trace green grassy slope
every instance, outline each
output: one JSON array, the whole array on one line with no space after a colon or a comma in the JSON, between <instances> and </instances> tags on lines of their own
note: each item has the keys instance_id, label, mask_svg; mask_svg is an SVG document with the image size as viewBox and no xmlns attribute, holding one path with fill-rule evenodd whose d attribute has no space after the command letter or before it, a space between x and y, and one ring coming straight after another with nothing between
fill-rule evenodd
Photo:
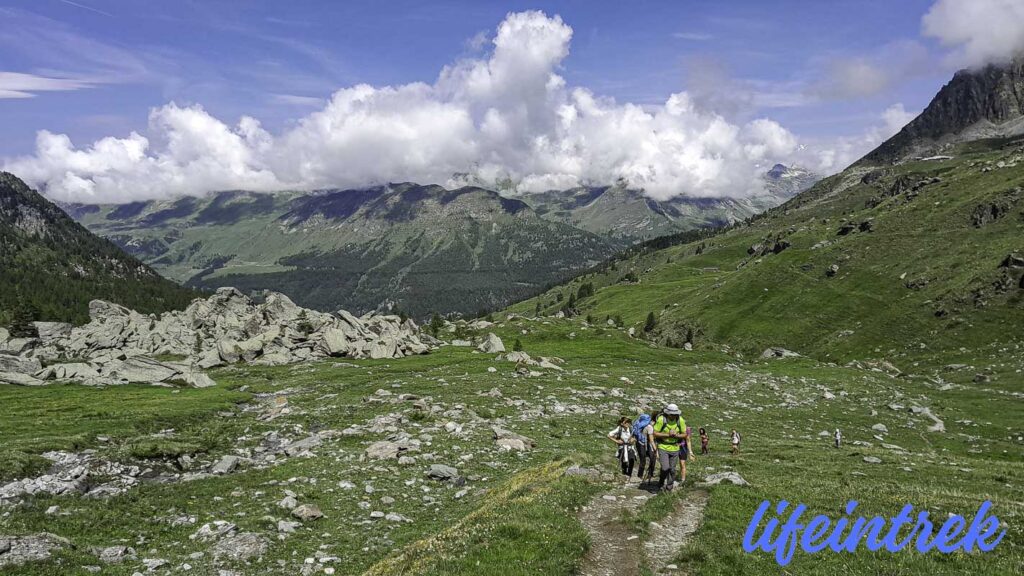
<instances>
[{"instance_id":1,"label":"green grassy slope","mask_svg":"<svg viewBox=\"0 0 1024 576\"><path fill-rule=\"evenodd\" d=\"M748 354L775 345L824 358L843 360L898 356L918 356L992 344L1019 345L1024 314L1023 268L1002 265L1010 253L1024 254L1024 140L961 144L948 160L916 161L889 167L857 166L826 180L782 206L711 239L628 255L571 283L513 307L513 311L532 315L539 302L543 312L552 313L560 307L556 295L567 295L589 281L598 291L578 304L581 314L602 320L620 314L627 324L641 327L648 312L655 312L660 326L653 337L678 340L688 329L700 340L727 342ZM640 282L622 282L630 271Z\"/></svg>"},{"instance_id":2,"label":"green grassy slope","mask_svg":"<svg viewBox=\"0 0 1024 576\"><path fill-rule=\"evenodd\" d=\"M314 571L331 566L337 574L476 575L570 575L577 569L588 543L576 516L581 504L610 486L560 476L570 461L613 473L617 463L604 435L621 413L632 415L645 403L680 402L689 425L709 429L712 453L689 464L689 483L727 468L742 474L751 487L715 486L699 531L672 560L693 576L772 575L781 571L766 554L745 555L740 546L744 529L762 498L807 503L810 513L835 515L848 498L858 498L863 513L894 515L907 501L941 519L951 512L970 515L985 498L996 502L994 511L1012 530L1002 544L990 554L801 554L788 569L793 574L999 575L1015 572L1024 560L1024 542L1016 528L1024 519L1019 503L1024 472L1020 437L1024 406L1008 392L987 386L941 387L922 377L893 378L870 370L841 367L807 359L741 362L717 347L688 352L629 338L623 329L587 327L579 318L503 321L492 329L507 342L519 338L528 354L563 358L565 373L548 370L535 377L517 376L513 364L464 348L446 347L430 355L396 360L327 361L288 367L234 367L214 372L220 386L203 390L126 387L102 389L56 386L34 389L0 386L0 400L12 416L0 429L0 444L29 459L43 450L93 448L101 456L163 470L180 451L209 462L226 453L251 454L268 432L298 439L312 431L362 425L357 434L340 436L315 449L315 456L291 458L271 467L170 485L149 482L109 500L40 496L0 518L2 534L27 534L45 530L71 539L76 548L59 552L53 560L10 571L27 575L79 575L98 562L90 547L125 543L136 547L140 559L103 567L103 574L127 576L143 569L141 558L166 558L175 574L187 562L198 575L231 568L246 574L298 574L310 557ZM210 543L188 538L203 524L224 519L269 539L268 553L246 564L213 558ZM412 464L362 460L364 447L402 430L423 442ZM289 514L277 505L287 489L296 492L300 502L318 505L326 515L278 538L276 522ZM524 453L496 451L489 425L496 423L537 440L537 449ZM432 462L455 466L467 479L466 489L426 479L425 472ZM929 420L889 404L929 406L946 423L946 433L926 432ZM654 518L692 488L652 501L630 525ZM733 426L745 433L742 455L727 455L727 433ZM39 431L48 414L87 414L85 418ZM276 396L286 397L290 412L273 419L265 418ZM837 451L821 432L842 427L847 445ZM401 514L412 522L390 522L369 517L376 510ZM885 443L902 448L883 447L871 425L886 424ZM171 524L180 516L195 516L195 524ZM449 421L464 426L456 435L444 430ZM139 449L146 441L163 443L150 450ZM878 457L882 464L865 463L864 456ZM1006 373L1023 368L1019 357Z\"/></svg>"}]
</instances>

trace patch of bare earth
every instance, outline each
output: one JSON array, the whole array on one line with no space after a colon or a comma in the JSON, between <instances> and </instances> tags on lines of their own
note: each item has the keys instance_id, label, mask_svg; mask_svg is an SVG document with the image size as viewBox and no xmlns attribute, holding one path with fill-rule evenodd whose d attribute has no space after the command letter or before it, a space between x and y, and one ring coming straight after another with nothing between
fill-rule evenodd
<instances>
[{"instance_id":1,"label":"patch of bare earth","mask_svg":"<svg viewBox=\"0 0 1024 576\"><path fill-rule=\"evenodd\" d=\"M708 491L694 489L678 502L674 511L657 523L649 527L649 535L643 543L644 555L647 561L647 566L656 574L683 574L674 568L673 560L682 546L686 544L687 540L700 526L709 497Z\"/></svg>"},{"instance_id":2,"label":"patch of bare earth","mask_svg":"<svg viewBox=\"0 0 1024 576\"><path fill-rule=\"evenodd\" d=\"M622 520L635 511L649 495L642 491L626 488L597 496L581 511L580 520L590 535L591 543L583 562L581 576L639 576L642 559L640 548L640 540Z\"/></svg>"}]
</instances>

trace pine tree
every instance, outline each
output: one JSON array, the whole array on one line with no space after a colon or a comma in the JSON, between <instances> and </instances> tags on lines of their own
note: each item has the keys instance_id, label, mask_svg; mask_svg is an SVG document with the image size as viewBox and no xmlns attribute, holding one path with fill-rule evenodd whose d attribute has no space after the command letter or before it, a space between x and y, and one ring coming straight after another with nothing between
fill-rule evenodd
<instances>
[{"instance_id":1,"label":"pine tree","mask_svg":"<svg viewBox=\"0 0 1024 576\"><path fill-rule=\"evenodd\" d=\"M648 315L644 327L644 331L649 333L649 332L653 331L657 324L657 320L652 310Z\"/></svg>"},{"instance_id":2,"label":"pine tree","mask_svg":"<svg viewBox=\"0 0 1024 576\"><path fill-rule=\"evenodd\" d=\"M33 322L37 320L39 316L39 311L29 300L19 295L10 316L11 319L9 329L11 336L18 337L34 337L38 335Z\"/></svg>"},{"instance_id":3,"label":"pine tree","mask_svg":"<svg viewBox=\"0 0 1024 576\"><path fill-rule=\"evenodd\" d=\"M312 326L308 319L307 313L304 308L300 313L297 318L297 329L304 334L308 335L314 331Z\"/></svg>"},{"instance_id":4,"label":"pine tree","mask_svg":"<svg viewBox=\"0 0 1024 576\"><path fill-rule=\"evenodd\" d=\"M436 313L434 313L430 321L429 330L432 336L437 337L440 331L444 324L442 318Z\"/></svg>"}]
</instances>

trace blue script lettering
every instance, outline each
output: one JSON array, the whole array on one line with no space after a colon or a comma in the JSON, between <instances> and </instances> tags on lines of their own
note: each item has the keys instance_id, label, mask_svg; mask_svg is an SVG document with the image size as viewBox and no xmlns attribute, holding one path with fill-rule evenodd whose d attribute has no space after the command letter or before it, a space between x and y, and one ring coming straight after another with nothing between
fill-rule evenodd
<instances>
[{"instance_id":1,"label":"blue script lettering","mask_svg":"<svg viewBox=\"0 0 1024 576\"><path fill-rule=\"evenodd\" d=\"M793 507L783 521L783 516L790 508L790 502L780 501L773 509L771 501L765 500L758 507L744 534L743 548L746 553L760 551L773 554L777 564L784 566L790 564L798 548L811 555L828 548L835 552L855 552L862 542L867 550L876 551L884 549L889 552L898 552L913 544L918 552L926 553L934 549L946 554L961 550L971 552L976 547L983 552L990 552L1001 542L1006 533L1006 529L1000 530L998 517L990 513L992 505L989 500L982 503L970 523L964 516L952 515L940 526L933 525L926 510L918 513L915 520L912 504L904 505L898 515L890 520L882 516L849 518L842 517L833 522L827 515L818 515L802 523L801 518L808 509L801 503ZM859 503L850 500L845 507L846 516L851 516ZM899 541L900 531L912 525L909 534ZM844 530L848 525L850 531L844 535ZM765 527L756 536L763 522Z\"/></svg>"}]
</instances>

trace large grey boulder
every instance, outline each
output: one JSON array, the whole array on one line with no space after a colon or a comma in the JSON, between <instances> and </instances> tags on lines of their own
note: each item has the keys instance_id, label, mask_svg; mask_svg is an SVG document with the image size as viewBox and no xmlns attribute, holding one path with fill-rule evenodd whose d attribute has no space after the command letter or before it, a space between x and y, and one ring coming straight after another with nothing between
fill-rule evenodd
<instances>
[{"instance_id":1,"label":"large grey boulder","mask_svg":"<svg viewBox=\"0 0 1024 576\"><path fill-rule=\"evenodd\" d=\"M501 339L493 333L489 333L484 342L478 346L478 350L485 353L501 353L505 352L505 347Z\"/></svg>"},{"instance_id":2,"label":"large grey boulder","mask_svg":"<svg viewBox=\"0 0 1024 576\"><path fill-rule=\"evenodd\" d=\"M148 357L136 356L125 360L118 364L106 369L106 375L131 382L143 383L148 382L153 383L164 382L182 374L179 370Z\"/></svg>"},{"instance_id":3,"label":"large grey boulder","mask_svg":"<svg viewBox=\"0 0 1024 576\"><path fill-rule=\"evenodd\" d=\"M28 374L33 374L41 370L42 366L38 358L32 357L24 357L0 353L0 372L8 372Z\"/></svg>"},{"instance_id":4,"label":"large grey boulder","mask_svg":"<svg viewBox=\"0 0 1024 576\"><path fill-rule=\"evenodd\" d=\"M20 566L26 563L49 560L54 552L71 546L70 540L48 533L39 533L25 536L0 536L0 568L8 566Z\"/></svg>"},{"instance_id":5,"label":"large grey boulder","mask_svg":"<svg viewBox=\"0 0 1024 576\"><path fill-rule=\"evenodd\" d=\"M427 476L432 479L440 481L455 481L460 477L457 469L453 467L441 464L432 464L427 472Z\"/></svg>"},{"instance_id":6,"label":"large grey boulder","mask_svg":"<svg viewBox=\"0 0 1024 576\"><path fill-rule=\"evenodd\" d=\"M259 557L266 553L269 547L269 543L265 537L255 533L244 532L228 536L220 540L212 549L213 556L218 558L225 557L237 561L243 561Z\"/></svg>"},{"instance_id":7,"label":"large grey boulder","mask_svg":"<svg viewBox=\"0 0 1024 576\"><path fill-rule=\"evenodd\" d=\"M63 338L69 336L73 328L72 324L61 322L34 322L39 339L45 343L58 338Z\"/></svg>"},{"instance_id":8,"label":"large grey boulder","mask_svg":"<svg viewBox=\"0 0 1024 576\"><path fill-rule=\"evenodd\" d=\"M766 359L777 358L787 358L800 357L800 354L797 353L784 348L775 347L765 349L761 356L761 357Z\"/></svg>"},{"instance_id":9,"label":"large grey boulder","mask_svg":"<svg viewBox=\"0 0 1024 576\"><path fill-rule=\"evenodd\" d=\"M100 377L100 372L92 365L84 363L69 363L67 364L59 364L52 366L52 375L54 379L63 380L90 381Z\"/></svg>"},{"instance_id":10,"label":"large grey boulder","mask_svg":"<svg viewBox=\"0 0 1024 576\"><path fill-rule=\"evenodd\" d=\"M348 340L346 331L339 327L332 327L324 330L321 334L320 344L325 354L334 357L347 355L351 347L350 341Z\"/></svg>"},{"instance_id":11,"label":"large grey boulder","mask_svg":"<svg viewBox=\"0 0 1024 576\"><path fill-rule=\"evenodd\" d=\"M46 384L46 382L35 377L35 376L27 374L11 372L0 372L0 383L25 386L41 386Z\"/></svg>"},{"instance_id":12,"label":"large grey boulder","mask_svg":"<svg viewBox=\"0 0 1024 576\"><path fill-rule=\"evenodd\" d=\"M238 362L241 358L242 352L237 342L231 339L222 339L217 344L217 350L220 358L225 362L231 364Z\"/></svg>"},{"instance_id":13,"label":"large grey boulder","mask_svg":"<svg viewBox=\"0 0 1024 576\"><path fill-rule=\"evenodd\" d=\"M536 442L532 439L528 437L497 426L492 427L493 437L495 441L499 446L503 446L510 449L521 449L536 447Z\"/></svg>"},{"instance_id":14,"label":"large grey boulder","mask_svg":"<svg viewBox=\"0 0 1024 576\"><path fill-rule=\"evenodd\" d=\"M400 445L394 442L386 441L378 441L373 443L364 451L367 458L375 460L397 459L400 453L404 449Z\"/></svg>"},{"instance_id":15,"label":"large grey boulder","mask_svg":"<svg viewBox=\"0 0 1024 576\"><path fill-rule=\"evenodd\" d=\"M703 482L698 483L698 486L702 486L704 487L718 485L724 483L730 483L739 486L748 486L749 484L739 473L732 471L727 471L708 475Z\"/></svg>"},{"instance_id":16,"label":"large grey boulder","mask_svg":"<svg viewBox=\"0 0 1024 576\"><path fill-rule=\"evenodd\" d=\"M241 458L234 455L225 455L216 463L211 467L210 471L214 474L227 474L235 470L241 462Z\"/></svg>"}]
</instances>

